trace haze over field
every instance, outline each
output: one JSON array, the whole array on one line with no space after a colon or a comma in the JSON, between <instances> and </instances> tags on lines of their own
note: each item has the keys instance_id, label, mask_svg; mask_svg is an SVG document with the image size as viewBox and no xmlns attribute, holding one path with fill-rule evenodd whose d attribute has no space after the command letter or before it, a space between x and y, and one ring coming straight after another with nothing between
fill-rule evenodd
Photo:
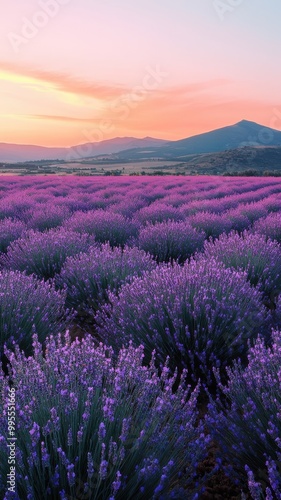
<instances>
[{"instance_id":1,"label":"haze over field","mask_svg":"<svg viewBox=\"0 0 281 500\"><path fill-rule=\"evenodd\" d=\"M1 45L0 64L0 92L1 98L0 143L32 144L50 147L70 147L74 145L107 140L117 137L154 137L164 140L178 140L236 123L244 119L259 123L264 126L281 130L281 104L280 91L281 69L279 62L281 4L273 0L223 0L199 0L192 2L181 0L142 1L133 3L128 0L29 0L22 2L11 0L3 4L0 22Z\"/></svg>"}]
</instances>

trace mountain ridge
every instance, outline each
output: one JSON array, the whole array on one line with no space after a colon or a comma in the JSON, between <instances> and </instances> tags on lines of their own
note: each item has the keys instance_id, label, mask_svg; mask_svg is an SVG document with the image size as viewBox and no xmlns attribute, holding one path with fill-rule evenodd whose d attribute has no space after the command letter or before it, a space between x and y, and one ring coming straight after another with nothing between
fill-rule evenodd
<instances>
[{"instance_id":1,"label":"mountain ridge","mask_svg":"<svg viewBox=\"0 0 281 500\"><path fill-rule=\"evenodd\" d=\"M56 147L52 148L36 145L24 145L5 143L0 143L0 162L17 162L47 160L56 160L73 161L105 155L110 158L113 154L120 160L145 160L157 158L169 160L174 158L181 159L188 155L220 152L247 146L281 146L281 131L244 119L237 123L175 141L168 141L147 136L143 138L125 137L118 137L98 142L90 142L66 148Z\"/></svg>"},{"instance_id":2,"label":"mountain ridge","mask_svg":"<svg viewBox=\"0 0 281 500\"><path fill-rule=\"evenodd\" d=\"M165 140L148 137L143 138L125 137L118 137L111 139L107 139L103 141L92 143L86 143L70 147L49 147L29 144L25 145L0 142L0 162L21 162L28 161L51 160L72 160L84 158L95 155L116 153L127 148L138 147L142 144L146 147L156 146L156 144L165 143Z\"/></svg>"},{"instance_id":3,"label":"mountain ridge","mask_svg":"<svg viewBox=\"0 0 281 500\"><path fill-rule=\"evenodd\" d=\"M150 159L155 155L164 159L168 159L175 158L179 159L191 154L215 153L246 146L281 146L281 131L277 130L246 120L242 120L235 124L224 127L183 139L175 141L170 141L162 146L154 148L147 154L140 148L118 152L118 158L126 160L131 157L132 160L139 159Z\"/></svg>"}]
</instances>

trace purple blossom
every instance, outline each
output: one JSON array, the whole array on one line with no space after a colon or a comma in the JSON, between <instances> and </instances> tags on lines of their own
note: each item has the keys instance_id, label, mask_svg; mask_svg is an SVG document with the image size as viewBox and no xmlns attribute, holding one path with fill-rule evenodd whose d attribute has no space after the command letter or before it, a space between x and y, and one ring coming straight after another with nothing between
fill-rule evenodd
<instances>
[{"instance_id":1,"label":"purple blossom","mask_svg":"<svg viewBox=\"0 0 281 500\"><path fill-rule=\"evenodd\" d=\"M67 465L67 477L70 488L71 487L75 485L75 479L76 475L74 471L74 464L71 464Z\"/></svg>"},{"instance_id":2,"label":"purple blossom","mask_svg":"<svg viewBox=\"0 0 281 500\"><path fill-rule=\"evenodd\" d=\"M82 212L77 212L65 222L65 227L73 231L80 233L86 233L93 236L97 242L104 243L108 242L112 246L124 246L129 240L131 238L137 235L137 225L130 220L115 212L111 212L110 210L93 210L86 213Z\"/></svg>"},{"instance_id":3,"label":"purple blossom","mask_svg":"<svg viewBox=\"0 0 281 500\"><path fill-rule=\"evenodd\" d=\"M14 220L11 218L6 218L0 221L0 252L6 252L9 245L14 241L21 237L26 230L27 229L26 224L22 221L18 220Z\"/></svg>"},{"instance_id":4,"label":"purple blossom","mask_svg":"<svg viewBox=\"0 0 281 500\"><path fill-rule=\"evenodd\" d=\"M40 438L40 427L34 422L32 429L29 431L30 437L31 435L32 446L35 447Z\"/></svg>"},{"instance_id":5,"label":"purple blossom","mask_svg":"<svg viewBox=\"0 0 281 500\"><path fill-rule=\"evenodd\" d=\"M101 441L103 441L106 435L106 430L105 426L103 422L101 422L99 426L98 436Z\"/></svg>"},{"instance_id":6,"label":"purple blossom","mask_svg":"<svg viewBox=\"0 0 281 500\"><path fill-rule=\"evenodd\" d=\"M265 236L261 234L254 234L244 231L240 236L236 231L228 235L221 235L218 239L213 242L205 242L205 256L210 259L214 257L228 267L236 269L241 269L247 272L247 277L253 286L259 286L263 293L269 296L272 291L281 289L281 257L280 248L277 242L267 241Z\"/></svg>"},{"instance_id":7,"label":"purple blossom","mask_svg":"<svg viewBox=\"0 0 281 500\"><path fill-rule=\"evenodd\" d=\"M279 331L273 331L270 345L266 346L264 340L259 336L254 346L249 349L247 367L243 368L241 363L235 362L233 368L227 368L228 380L227 386L220 383L220 389L227 398L230 404L226 409L219 400L211 400L207 418L208 428L223 450L224 458L233 466L231 471L232 477L239 481L241 485L245 484L245 470L247 475L249 489L253 498L260 498L267 490L268 498L274 493L278 499L281 493L280 443L281 433L280 415L281 411L280 401L281 383L280 371L281 357L281 336ZM219 382L219 376L217 372L217 378Z\"/></svg>"},{"instance_id":8,"label":"purple blossom","mask_svg":"<svg viewBox=\"0 0 281 500\"><path fill-rule=\"evenodd\" d=\"M118 350L125 342L133 341L135 345L142 343L145 347L146 360L150 355L156 347L158 363L163 367L165 358L169 355L173 366L187 367L190 374L208 377L213 366L225 366L234 358L247 352L247 339L255 333L265 320L261 313L261 293L253 289L247 281L245 274L225 268L213 259L202 258L188 262L182 267L177 265L163 267L134 279L132 283L124 285L117 295L110 294L110 305L106 305L96 314L97 329L99 336Z\"/></svg>"},{"instance_id":9,"label":"purple blossom","mask_svg":"<svg viewBox=\"0 0 281 500\"><path fill-rule=\"evenodd\" d=\"M263 218L258 219L253 226L253 232L261 234L273 240L275 240L279 243L281 243L281 212L272 213Z\"/></svg>"},{"instance_id":10,"label":"purple blossom","mask_svg":"<svg viewBox=\"0 0 281 500\"><path fill-rule=\"evenodd\" d=\"M87 456L87 474L90 479L91 479L92 475L93 477L94 471L94 465L93 458L91 453L88 453Z\"/></svg>"},{"instance_id":11,"label":"purple blossom","mask_svg":"<svg viewBox=\"0 0 281 500\"><path fill-rule=\"evenodd\" d=\"M212 237L217 238L220 234L229 232L232 228L232 221L228 218L226 214L222 214L218 215L211 212L206 212L202 211L197 213L194 215L187 218L186 221L192 226L199 231L204 231L207 237Z\"/></svg>"},{"instance_id":12,"label":"purple blossom","mask_svg":"<svg viewBox=\"0 0 281 500\"><path fill-rule=\"evenodd\" d=\"M87 254L85 253L67 259L57 280L58 285L62 287L66 287L67 293L66 303L69 307L73 307L90 311L96 311L101 303L108 299L108 291L117 290L122 284L131 280L136 275L140 275L144 272L156 268L156 262L142 251L135 248L124 247L123 251L120 247L111 248L109 244L105 244L100 247L92 247Z\"/></svg>"},{"instance_id":13,"label":"purple blossom","mask_svg":"<svg viewBox=\"0 0 281 500\"><path fill-rule=\"evenodd\" d=\"M141 208L135 215L135 221L143 225L150 224L154 224L158 222L162 222L170 220L178 221L183 220L184 216L179 212L179 210L164 203L156 201L148 206Z\"/></svg>"},{"instance_id":14,"label":"purple blossom","mask_svg":"<svg viewBox=\"0 0 281 500\"><path fill-rule=\"evenodd\" d=\"M179 262L183 262L197 250L201 250L206 236L204 232L195 230L188 222L182 222L166 221L166 222L151 224L146 226L140 230L139 237L139 247L154 256L157 261L161 261L178 260Z\"/></svg>"},{"instance_id":15,"label":"purple blossom","mask_svg":"<svg viewBox=\"0 0 281 500\"><path fill-rule=\"evenodd\" d=\"M41 282L33 276L28 276L17 271L2 270L0 274L0 307L1 311L0 334L0 352L3 351L3 346L5 341L10 347L15 339L18 342L21 349L24 349L27 354L32 352L32 334L36 332L40 341L43 342L47 335L58 331L64 326L64 319L63 321L65 296L64 292L57 292L52 284Z\"/></svg>"},{"instance_id":16,"label":"purple blossom","mask_svg":"<svg viewBox=\"0 0 281 500\"><path fill-rule=\"evenodd\" d=\"M163 484L163 494L173 489L179 471L185 463L191 489L195 477L197 464L207 455L208 439L204 434L203 422L199 421L196 408L199 385L192 393L185 385L186 372L180 377L168 371L168 360L164 372L159 374L153 358L148 366L143 365L144 354L143 347L135 348L131 345L122 349L116 359L111 348L101 344L97 345L89 335L81 341L69 342L69 334L63 336L49 337L46 342L46 354L43 358L35 336L33 342L37 357L26 358L16 347L15 353L10 354L11 376L16 387L17 421L21 430L18 434L17 447L21 456L21 468L28 482L18 475L17 482L25 497L45 494L45 482L33 481L44 467L44 476L49 486L50 495L57 496L60 492L66 498L73 493L73 488L77 483L86 491L91 491L91 482L101 479L96 495L101 497L105 483L109 495L137 495L141 486L145 486L146 492L151 495L158 486ZM6 487L1 482L1 477L7 477L7 437L6 416L8 400L5 396L0 406L0 452L4 459L0 463L0 493ZM9 379L3 375L0 379L1 394L8 395ZM79 404L71 407L71 394L78 398ZM68 387L67 396L61 393L64 387ZM80 370L83 364L87 365L87 371ZM177 392L173 387L177 379ZM87 412L87 419L82 418Z\"/></svg>"},{"instance_id":17,"label":"purple blossom","mask_svg":"<svg viewBox=\"0 0 281 500\"><path fill-rule=\"evenodd\" d=\"M108 462L106 460L102 460L100 464L100 465L99 473L101 480L105 480L107 475Z\"/></svg>"},{"instance_id":18,"label":"purple blossom","mask_svg":"<svg viewBox=\"0 0 281 500\"><path fill-rule=\"evenodd\" d=\"M64 228L58 228L42 233L31 230L27 232L19 239L11 243L6 254L1 257L2 265L8 269L24 271L28 274L34 274L41 278L48 279L54 277L56 273L59 273L67 257L75 255L88 250L94 243L94 238L86 234L79 235L73 231L68 230Z\"/></svg>"},{"instance_id":19,"label":"purple blossom","mask_svg":"<svg viewBox=\"0 0 281 500\"><path fill-rule=\"evenodd\" d=\"M48 452L47 451L44 441L42 441L41 444L41 451L42 463L43 467L49 467L50 465L50 456Z\"/></svg>"}]
</instances>

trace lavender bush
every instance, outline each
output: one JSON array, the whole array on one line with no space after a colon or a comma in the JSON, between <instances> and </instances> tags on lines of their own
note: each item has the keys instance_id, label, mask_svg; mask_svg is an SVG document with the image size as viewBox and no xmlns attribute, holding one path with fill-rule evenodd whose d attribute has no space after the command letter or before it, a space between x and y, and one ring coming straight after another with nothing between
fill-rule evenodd
<instances>
[{"instance_id":1,"label":"lavender bush","mask_svg":"<svg viewBox=\"0 0 281 500\"><path fill-rule=\"evenodd\" d=\"M100 247L92 247L87 254L84 253L74 257L69 257L62 268L60 276L57 277L57 282L60 287L66 287L67 295L66 304L70 307L77 309L81 309L91 312L96 311L100 304L108 299L108 290L116 291L122 284L131 280L133 276L140 275L145 271L149 271L156 268L156 262L143 251L136 248L131 248L125 247L123 251L120 247L111 248L109 244L105 244Z\"/></svg>"},{"instance_id":2,"label":"lavender bush","mask_svg":"<svg viewBox=\"0 0 281 500\"><path fill-rule=\"evenodd\" d=\"M228 210L225 214L229 220L230 220L232 225L232 229L237 231L240 233L247 229L251 226L251 223L249 219L246 215L241 214L239 207Z\"/></svg>"},{"instance_id":3,"label":"lavender bush","mask_svg":"<svg viewBox=\"0 0 281 500\"><path fill-rule=\"evenodd\" d=\"M33 200L24 193L18 187L16 191L17 192L9 194L4 198L1 199L0 204L0 220L5 218L9 218L18 219L25 221L27 215L31 209L34 209L35 204Z\"/></svg>"},{"instance_id":4,"label":"lavender bush","mask_svg":"<svg viewBox=\"0 0 281 500\"><path fill-rule=\"evenodd\" d=\"M36 332L40 341L43 342L49 333L57 333L64 325L64 312L65 294L57 292L51 284L42 282L32 276L28 276L17 271L11 271L3 270L0 274L0 355L3 355L3 348L5 341L10 348L15 340L26 353L30 353L32 348L32 334Z\"/></svg>"},{"instance_id":5,"label":"lavender bush","mask_svg":"<svg viewBox=\"0 0 281 500\"><path fill-rule=\"evenodd\" d=\"M263 318L260 292L251 287L243 273L227 269L213 258L201 259L197 262L193 260L182 267L178 265L162 267L133 280L131 284L124 285L117 296L109 294L110 303L103 306L96 316L97 330L101 338L117 350L131 340L135 345L144 344L147 360L155 347L157 351L157 360L162 366L167 355L171 355L172 366L187 367L194 379L202 376L211 382L210 373L212 366L225 366L234 358L245 353L247 346L247 338L253 337Z\"/></svg>"},{"instance_id":6,"label":"lavender bush","mask_svg":"<svg viewBox=\"0 0 281 500\"><path fill-rule=\"evenodd\" d=\"M187 218L187 221L195 228L200 231L204 231L207 237L211 237L216 238L224 232L229 232L232 227L232 223L229 218L225 215L219 215L214 213L202 211L197 213L194 215Z\"/></svg>"},{"instance_id":7,"label":"lavender bush","mask_svg":"<svg viewBox=\"0 0 281 500\"><path fill-rule=\"evenodd\" d=\"M256 202L250 202L252 203L242 204L240 206L240 212L247 217L248 217L251 222L252 223L259 219L259 218L264 217L269 213L263 204L263 202L259 202L255 203Z\"/></svg>"},{"instance_id":8,"label":"lavender bush","mask_svg":"<svg viewBox=\"0 0 281 500\"><path fill-rule=\"evenodd\" d=\"M264 295L269 297L272 293L281 289L281 254L279 245L275 242L266 239L265 235L257 234L253 234L245 231L240 235L234 231L227 235L221 235L218 239L213 242L205 242L205 255L208 259L214 257L223 263L228 267L245 270L247 273L247 277L251 284L260 288Z\"/></svg>"},{"instance_id":9,"label":"lavender bush","mask_svg":"<svg viewBox=\"0 0 281 500\"><path fill-rule=\"evenodd\" d=\"M114 212L102 210L97 210L93 211L88 211L87 213L81 212L76 212L66 223L66 227L79 233L87 233L95 236L96 241L103 243L109 242L111 246L125 245L129 239L137 235L137 226L131 221L120 214Z\"/></svg>"},{"instance_id":10,"label":"lavender bush","mask_svg":"<svg viewBox=\"0 0 281 500\"><path fill-rule=\"evenodd\" d=\"M150 205L146 206L135 213L135 220L142 225L149 224L154 224L158 222L162 222L166 221L171 220L179 221L184 219L184 217L177 208L171 206L162 202L156 201Z\"/></svg>"},{"instance_id":11,"label":"lavender bush","mask_svg":"<svg viewBox=\"0 0 281 500\"><path fill-rule=\"evenodd\" d=\"M134 498L138 499L183 498L196 498L201 488L196 484L196 467L205 456L209 440L204 434L204 428L201 422L197 423L196 403L199 386L191 393L185 386L182 378L176 391L174 387L177 375L170 373L167 361L160 377L155 365L153 356L149 367L142 366L143 347L121 349L116 364L112 359L112 350L101 344L96 348L88 335L81 343L77 340L71 344L67 333L64 338L51 338L47 341L45 358L35 336L33 340L34 357L25 358L17 349L15 353L6 352L11 364L10 379L15 390L16 408L16 458L17 464L16 499L76 499L89 498L93 500L124 499ZM0 380L2 399L0 403L0 491L5 500L9 498L6 486L9 469L8 460L9 455L7 425L9 379L0 375Z\"/></svg>"},{"instance_id":12,"label":"lavender bush","mask_svg":"<svg viewBox=\"0 0 281 500\"><path fill-rule=\"evenodd\" d=\"M29 228L43 232L43 231L60 226L63 222L70 214L69 210L65 207L56 205L51 205L53 204L49 203L45 206L41 207L37 207L35 211L33 211L29 220L27 224Z\"/></svg>"},{"instance_id":13,"label":"lavender bush","mask_svg":"<svg viewBox=\"0 0 281 500\"><path fill-rule=\"evenodd\" d=\"M217 374L218 383L226 401L223 406L219 398L212 400L209 406L207 421L210 432L220 445L221 455L232 465L227 467L226 471L242 486L247 484L253 500L281 498L281 376L281 331L273 331L271 347L266 347L263 340L258 338L254 347L249 350L248 358L249 362L246 369L242 369L241 364L237 361L232 368L227 369L229 380L227 386L221 385L218 372Z\"/></svg>"},{"instance_id":14,"label":"lavender bush","mask_svg":"<svg viewBox=\"0 0 281 500\"><path fill-rule=\"evenodd\" d=\"M10 243L19 238L24 232L27 228L24 222L18 220L14 220L10 218L6 218L0 221L0 252L6 252L8 247Z\"/></svg>"},{"instance_id":15,"label":"lavender bush","mask_svg":"<svg viewBox=\"0 0 281 500\"><path fill-rule=\"evenodd\" d=\"M1 257L0 261L5 268L24 271L28 274L35 273L37 277L46 279L53 278L55 274L60 272L62 266L68 256L72 256L88 250L94 243L94 237L87 234L81 234L62 228L57 229L52 229L47 232L42 233L31 230L26 233L23 237L10 244L6 254Z\"/></svg>"},{"instance_id":16,"label":"lavender bush","mask_svg":"<svg viewBox=\"0 0 281 500\"><path fill-rule=\"evenodd\" d=\"M188 222L180 222L168 221L161 223L157 223L154 225L148 225L141 229L139 235L139 247L154 256L158 262L163 261L167 262L172 259L180 262L184 262L189 257L197 250L201 250L203 246L206 233L197 231Z\"/></svg>"},{"instance_id":17,"label":"lavender bush","mask_svg":"<svg viewBox=\"0 0 281 500\"><path fill-rule=\"evenodd\" d=\"M267 217L257 220L253 226L253 232L259 233L264 235L268 238L278 241L278 243L281 243L281 212L269 214Z\"/></svg>"}]
</instances>

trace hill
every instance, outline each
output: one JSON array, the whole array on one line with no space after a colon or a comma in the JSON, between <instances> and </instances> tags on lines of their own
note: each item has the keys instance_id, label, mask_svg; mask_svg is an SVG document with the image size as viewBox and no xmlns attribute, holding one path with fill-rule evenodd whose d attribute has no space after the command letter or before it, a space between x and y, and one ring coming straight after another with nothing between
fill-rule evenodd
<instances>
[{"instance_id":1,"label":"hill","mask_svg":"<svg viewBox=\"0 0 281 500\"><path fill-rule=\"evenodd\" d=\"M149 150L142 148L127 149L126 151L120 151L117 155L119 159L128 159L135 160L156 158L167 159L184 159L186 155L219 152L239 148L246 146L281 146L281 131L269 128L247 120L242 120L236 124L218 129L202 134L176 141L170 141L156 147L149 148Z\"/></svg>"},{"instance_id":2,"label":"hill","mask_svg":"<svg viewBox=\"0 0 281 500\"><path fill-rule=\"evenodd\" d=\"M143 146L145 148L162 144L166 142L160 139L158 139L147 137L140 139L132 137L125 137L121 138L117 137L117 138L106 140L100 142L86 143L69 148L45 147L34 145L24 145L4 143L0 143L0 162L19 162L43 160L63 160L67 161L72 160L77 160L98 155L106 155L119 152L119 151Z\"/></svg>"}]
</instances>

